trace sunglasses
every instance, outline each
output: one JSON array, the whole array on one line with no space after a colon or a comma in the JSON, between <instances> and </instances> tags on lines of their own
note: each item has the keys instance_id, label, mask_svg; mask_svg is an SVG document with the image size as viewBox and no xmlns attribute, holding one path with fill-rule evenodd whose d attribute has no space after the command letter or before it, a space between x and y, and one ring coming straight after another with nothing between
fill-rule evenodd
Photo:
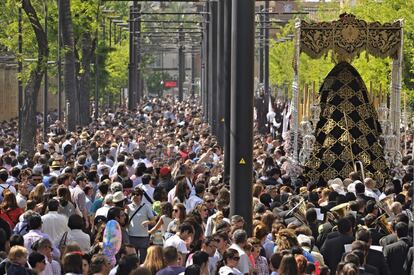
<instances>
[{"instance_id":1,"label":"sunglasses","mask_svg":"<svg viewBox=\"0 0 414 275\"><path fill-rule=\"evenodd\" d=\"M213 203L215 200L213 198L212 200L208 200L205 202L209 203Z\"/></svg>"},{"instance_id":2,"label":"sunglasses","mask_svg":"<svg viewBox=\"0 0 414 275\"><path fill-rule=\"evenodd\" d=\"M180 210L176 209L173 209L173 212L178 212Z\"/></svg>"},{"instance_id":3,"label":"sunglasses","mask_svg":"<svg viewBox=\"0 0 414 275\"><path fill-rule=\"evenodd\" d=\"M239 261L240 259L240 257L236 256L231 258L234 260Z\"/></svg>"},{"instance_id":4,"label":"sunglasses","mask_svg":"<svg viewBox=\"0 0 414 275\"><path fill-rule=\"evenodd\" d=\"M209 210L207 209L202 209L202 211L207 212Z\"/></svg>"}]
</instances>

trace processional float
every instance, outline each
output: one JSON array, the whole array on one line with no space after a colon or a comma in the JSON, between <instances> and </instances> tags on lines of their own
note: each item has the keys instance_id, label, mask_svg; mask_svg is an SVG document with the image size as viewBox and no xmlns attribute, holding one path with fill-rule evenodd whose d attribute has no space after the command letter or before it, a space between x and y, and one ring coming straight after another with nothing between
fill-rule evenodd
<instances>
[{"instance_id":1,"label":"processional float","mask_svg":"<svg viewBox=\"0 0 414 275\"><path fill-rule=\"evenodd\" d=\"M403 45L403 21L399 20L392 23L366 22L357 18L351 14L342 14L338 20L329 22L313 22L309 23L298 19L295 23L296 32L295 39L295 50L293 64L294 73L292 107L291 147L290 158L294 164L305 166L305 175L309 180L322 185L326 184L328 180L336 178L347 178L349 173L358 169L363 170L366 176L374 178L379 184L383 184L390 167L396 165L401 161L400 144L400 127L401 113L400 109ZM327 54L330 50L336 64L319 89L319 103L315 99L310 109L310 116L307 120L299 122L298 112L300 53L305 53L312 58L319 58ZM378 112L374 107L367 94L367 88L357 70L350 64L354 58L360 55L364 50L367 55L383 58L389 57L393 58L390 97L390 107L385 103L381 103ZM301 136L302 143L299 149L299 140Z\"/></svg>"}]
</instances>

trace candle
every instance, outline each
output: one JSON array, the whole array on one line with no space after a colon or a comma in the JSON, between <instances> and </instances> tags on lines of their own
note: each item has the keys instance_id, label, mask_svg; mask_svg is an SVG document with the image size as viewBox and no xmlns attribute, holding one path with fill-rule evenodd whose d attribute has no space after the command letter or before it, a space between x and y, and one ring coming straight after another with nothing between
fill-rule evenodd
<instances>
[{"instance_id":1,"label":"candle","mask_svg":"<svg viewBox=\"0 0 414 275\"><path fill-rule=\"evenodd\" d=\"M383 95L382 88L382 84L381 82L379 87L380 101L380 107L382 105L383 101Z\"/></svg>"},{"instance_id":2,"label":"candle","mask_svg":"<svg viewBox=\"0 0 414 275\"><path fill-rule=\"evenodd\" d=\"M370 100L374 107L375 107L374 103L374 99L372 87L372 81L370 81L369 84L369 90Z\"/></svg>"},{"instance_id":3,"label":"candle","mask_svg":"<svg viewBox=\"0 0 414 275\"><path fill-rule=\"evenodd\" d=\"M305 84L304 89L304 116L306 121L308 118L309 113L308 109L309 101L308 86L309 85Z\"/></svg>"},{"instance_id":4,"label":"candle","mask_svg":"<svg viewBox=\"0 0 414 275\"><path fill-rule=\"evenodd\" d=\"M315 102L316 102L316 84L314 80L312 84L313 85L312 90L312 101Z\"/></svg>"},{"instance_id":5,"label":"candle","mask_svg":"<svg viewBox=\"0 0 414 275\"><path fill-rule=\"evenodd\" d=\"M302 94L299 89L298 98L298 114L299 122L302 121L302 101L301 103L302 99Z\"/></svg>"}]
</instances>

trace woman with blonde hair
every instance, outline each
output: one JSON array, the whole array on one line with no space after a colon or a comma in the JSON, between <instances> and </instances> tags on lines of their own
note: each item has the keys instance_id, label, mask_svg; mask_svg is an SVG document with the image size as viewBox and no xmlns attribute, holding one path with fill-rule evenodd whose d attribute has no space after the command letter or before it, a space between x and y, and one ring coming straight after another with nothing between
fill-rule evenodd
<instances>
[{"instance_id":1,"label":"woman with blonde hair","mask_svg":"<svg viewBox=\"0 0 414 275\"><path fill-rule=\"evenodd\" d=\"M19 217L23 214L23 210L17 206L16 196L10 191L6 189L3 194L3 201L0 205L0 218L4 219L10 226L12 230L19 221Z\"/></svg>"},{"instance_id":2,"label":"woman with blonde hair","mask_svg":"<svg viewBox=\"0 0 414 275\"><path fill-rule=\"evenodd\" d=\"M193 211L193 215L196 216L201 223L200 225L202 226L203 230L204 231L205 231L206 223L208 216L208 209L206 204L204 203L200 203L202 204L197 205L195 209Z\"/></svg>"},{"instance_id":3,"label":"woman with blonde hair","mask_svg":"<svg viewBox=\"0 0 414 275\"><path fill-rule=\"evenodd\" d=\"M37 184L34 189L30 192L29 196L29 200L32 200L36 202L36 204L42 203L43 201L43 196L46 190L46 187L42 184Z\"/></svg>"},{"instance_id":4,"label":"woman with blonde hair","mask_svg":"<svg viewBox=\"0 0 414 275\"><path fill-rule=\"evenodd\" d=\"M22 246L16 245L12 247L11 248L8 255L8 260L10 261L10 265L7 268L7 274L31 274L25 267L27 262L28 252L26 248Z\"/></svg>"},{"instance_id":5,"label":"woman with blonde hair","mask_svg":"<svg viewBox=\"0 0 414 275\"><path fill-rule=\"evenodd\" d=\"M141 266L142 267L148 268L151 272L152 275L154 275L160 270L164 268L165 266L163 258L163 250L161 246L152 245L148 249L147 255L144 262Z\"/></svg>"}]
</instances>

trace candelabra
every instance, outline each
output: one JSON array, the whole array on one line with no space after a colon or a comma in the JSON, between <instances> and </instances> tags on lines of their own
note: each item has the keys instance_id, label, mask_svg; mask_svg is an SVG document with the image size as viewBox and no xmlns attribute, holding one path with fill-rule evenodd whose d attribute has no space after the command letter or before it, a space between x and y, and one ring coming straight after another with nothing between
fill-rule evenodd
<instances>
[{"instance_id":1,"label":"candelabra","mask_svg":"<svg viewBox=\"0 0 414 275\"><path fill-rule=\"evenodd\" d=\"M314 135L313 136L313 131L311 123L308 121L303 121L301 122L302 142L302 148L299 155L299 160L302 165L306 164L305 163L309 158L312 152L314 143L316 139Z\"/></svg>"},{"instance_id":2,"label":"candelabra","mask_svg":"<svg viewBox=\"0 0 414 275\"><path fill-rule=\"evenodd\" d=\"M311 119L310 119L312 123L313 128L314 132L316 130L316 126L319 121L321 111L320 104L314 101L311 107Z\"/></svg>"},{"instance_id":3,"label":"candelabra","mask_svg":"<svg viewBox=\"0 0 414 275\"><path fill-rule=\"evenodd\" d=\"M378 118L379 122L381 125L381 130L382 128L384 132L385 127L385 123L386 123L388 119L388 115L389 111L386 105L386 103L382 103L379 108L378 111Z\"/></svg>"},{"instance_id":4,"label":"candelabra","mask_svg":"<svg viewBox=\"0 0 414 275\"><path fill-rule=\"evenodd\" d=\"M319 104L315 100L310 108L310 118L305 116L301 123L302 145L299 155L299 163L304 165L309 158L312 152L314 143L316 139L314 134L316 130L316 126L319 120L320 116L321 109Z\"/></svg>"},{"instance_id":5,"label":"candelabra","mask_svg":"<svg viewBox=\"0 0 414 275\"><path fill-rule=\"evenodd\" d=\"M399 152L399 148L396 148L397 144L397 139L396 135L393 134L392 124L390 120L386 120L382 122L383 133L381 136L384 142L384 158L386 161L389 167L396 166L398 165L395 165L401 162L401 153Z\"/></svg>"}]
</instances>

